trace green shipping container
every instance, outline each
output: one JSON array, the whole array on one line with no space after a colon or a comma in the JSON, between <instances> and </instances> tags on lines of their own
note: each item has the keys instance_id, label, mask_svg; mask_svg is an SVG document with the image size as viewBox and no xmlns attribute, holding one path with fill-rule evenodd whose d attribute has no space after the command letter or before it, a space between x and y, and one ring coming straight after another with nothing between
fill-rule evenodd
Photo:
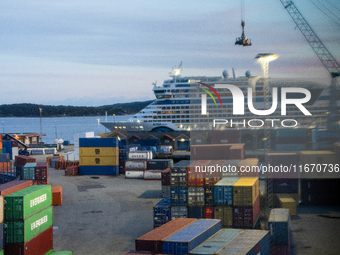
<instances>
[{"instance_id":1,"label":"green shipping container","mask_svg":"<svg viewBox=\"0 0 340 255\"><path fill-rule=\"evenodd\" d=\"M20 220L25 219L29 217L35 213L47 207L52 205L52 190L51 185L34 185L5 196L5 206L4 210L5 216L5 220Z\"/></svg>"},{"instance_id":2,"label":"green shipping container","mask_svg":"<svg viewBox=\"0 0 340 255\"><path fill-rule=\"evenodd\" d=\"M0 255L4 255L4 250L1 250L0 253Z\"/></svg>"},{"instance_id":3,"label":"green shipping container","mask_svg":"<svg viewBox=\"0 0 340 255\"><path fill-rule=\"evenodd\" d=\"M52 250L47 253L44 255L73 255L73 252L71 251L54 251Z\"/></svg>"},{"instance_id":4,"label":"green shipping container","mask_svg":"<svg viewBox=\"0 0 340 255\"><path fill-rule=\"evenodd\" d=\"M5 221L6 226L4 230L5 243L24 243L41 233L53 225L53 207L51 206L43 210L24 220L14 221Z\"/></svg>"},{"instance_id":5,"label":"green shipping container","mask_svg":"<svg viewBox=\"0 0 340 255\"><path fill-rule=\"evenodd\" d=\"M34 180L35 178L35 168L37 163L26 163L24 167L23 168L23 179L26 180Z\"/></svg>"}]
</instances>

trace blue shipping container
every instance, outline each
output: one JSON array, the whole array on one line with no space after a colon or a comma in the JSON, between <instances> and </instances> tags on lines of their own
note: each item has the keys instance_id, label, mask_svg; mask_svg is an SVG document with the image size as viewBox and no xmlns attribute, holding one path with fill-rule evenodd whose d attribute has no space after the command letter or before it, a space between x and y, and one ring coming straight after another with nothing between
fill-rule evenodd
<instances>
[{"instance_id":1,"label":"blue shipping container","mask_svg":"<svg viewBox=\"0 0 340 255\"><path fill-rule=\"evenodd\" d=\"M187 206L188 204L188 191L187 187L171 187L171 206Z\"/></svg>"},{"instance_id":2,"label":"blue shipping container","mask_svg":"<svg viewBox=\"0 0 340 255\"><path fill-rule=\"evenodd\" d=\"M0 173L0 184L2 184L12 181L16 179L16 173Z\"/></svg>"},{"instance_id":3,"label":"blue shipping container","mask_svg":"<svg viewBox=\"0 0 340 255\"><path fill-rule=\"evenodd\" d=\"M205 187L205 205L208 206L213 206L214 204L214 187Z\"/></svg>"},{"instance_id":4,"label":"blue shipping container","mask_svg":"<svg viewBox=\"0 0 340 255\"><path fill-rule=\"evenodd\" d=\"M166 159L162 160L152 160L147 162L147 169L150 170L164 170L170 167L170 160Z\"/></svg>"},{"instance_id":5,"label":"blue shipping container","mask_svg":"<svg viewBox=\"0 0 340 255\"><path fill-rule=\"evenodd\" d=\"M79 166L79 175L119 175L119 166Z\"/></svg>"},{"instance_id":6,"label":"blue shipping container","mask_svg":"<svg viewBox=\"0 0 340 255\"><path fill-rule=\"evenodd\" d=\"M187 186L187 168L191 163L192 165L193 161L188 160L184 160L174 164L174 165L171 169L171 186Z\"/></svg>"},{"instance_id":7,"label":"blue shipping container","mask_svg":"<svg viewBox=\"0 0 340 255\"><path fill-rule=\"evenodd\" d=\"M204 219L205 217L205 207L201 206L192 206L194 207L189 207L189 215L188 219L189 218Z\"/></svg>"},{"instance_id":8,"label":"blue shipping container","mask_svg":"<svg viewBox=\"0 0 340 255\"><path fill-rule=\"evenodd\" d=\"M171 220L170 205L170 197L165 197L153 207L154 217L154 227L158 227L170 221Z\"/></svg>"},{"instance_id":9,"label":"blue shipping container","mask_svg":"<svg viewBox=\"0 0 340 255\"><path fill-rule=\"evenodd\" d=\"M270 215L268 221L268 227L273 238L275 245L289 245L290 237L290 214L289 209L277 208L278 209L273 209L270 211Z\"/></svg>"},{"instance_id":10,"label":"blue shipping container","mask_svg":"<svg viewBox=\"0 0 340 255\"><path fill-rule=\"evenodd\" d=\"M118 139L113 137L109 137L105 138L79 138L79 147L118 147Z\"/></svg>"},{"instance_id":11,"label":"blue shipping container","mask_svg":"<svg viewBox=\"0 0 340 255\"><path fill-rule=\"evenodd\" d=\"M266 254L264 255L270 254L270 240L269 231L261 230L244 230L225 247L217 254L227 254L225 255L234 254L250 255L261 254Z\"/></svg>"},{"instance_id":12,"label":"blue shipping container","mask_svg":"<svg viewBox=\"0 0 340 255\"><path fill-rule=\"evenodd\" d=\"M178 218L188 218L188 208L184 206L173 206L175 207L171 207L171 220Z\"/></svg>"},{"instance_id":13,"label":"blue shipping container","mask_svg":"<svg viewBox=\"0 0 340 255\"><path fill-rule=\"evenodd\" d=\"M190 254L197 255L209 255L209 254L213 255L217 254L221 250L237 236L244 230L238 229L222 229L214 235L205 241L197 247L192 251L191 250Z\"/></svg>"},{"instance_id":14,"label":"blue shipping container","mask_svg":"<svg viewBox=\"0 0 340 255\"><path fill-rule=\"evenodd\" d=\"M220 220L208 219L201 219L194 222L188 226L167 238L163 240L162 249L163 254L187 254L203 242L223 228Z\"/></svg>"},{"instance_id":15,"label":"blue shipping container","mask_svg":"<svg viewBox=\"0 0 340 255\"><path fill-rule=\"evenodd\" d=\"M138 144L142 147L148 146L148 147L152 146L156 146L160 145L160 140L158 139L138 139L133 141L133 144Z\"/></svg>"},{"instance_id":16,"label":"blue shipping container","mask_svg":"<svg viewBox=\"0 0 340 255\"><path fill-rule=\"evenodd\" d=\"M233 204L233 189L232 185L233 185L240 179L237 177L231 177L227 178L224 178L215 184L214 189L214 205L232 206Z\"/></svg>"},{"instance_id":17,"label":"blue shipping container","mask_svg":"<svg viewBox=\"0 0 340 255\"><path fill-rule=\"evenodd\" d=\"M56 167L56 163L58 160L58 158L51 158L50 163L51 161L51 167L55 168Z\"/></svg>"}]
</instances>

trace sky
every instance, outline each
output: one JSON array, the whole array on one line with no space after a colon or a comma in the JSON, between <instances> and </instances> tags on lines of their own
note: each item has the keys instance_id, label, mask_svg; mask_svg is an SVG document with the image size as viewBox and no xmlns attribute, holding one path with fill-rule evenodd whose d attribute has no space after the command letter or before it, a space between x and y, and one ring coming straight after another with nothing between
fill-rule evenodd
<instances>
[{"instance_id":1,"label":"sky","mask_svg":"<svg viewBox=\"0 0 340 255\"><path fill-rule=\"evenodd\" d=\"M280 57L269 65L269 76L275 78L316 78L329 79L329 75L279 0L260 0L256 1L244 0L245 35L252 40L253 47L234 46L235 39L241 35L241 1L203 0L168 1L164 0L129 0L125 1L111 0L62 0L54 1L32 0L2 0L0 6L0 104L28 103L55 105L96 106L127 102L155 99L152 89L152 83L157 81L157 85L161 85L173 68L183 61L182 76L220 76L225 68L230 74L233 67L240 76L250 69L253 75L263 75L260 66L254 59L258 53L268 52L276 54ZM337 61L340 62L340 0L294 0L296 6ZM326 14L330 9L334 15L331 20L313 4L318 5Z\"/></svg>"}]
</instances>

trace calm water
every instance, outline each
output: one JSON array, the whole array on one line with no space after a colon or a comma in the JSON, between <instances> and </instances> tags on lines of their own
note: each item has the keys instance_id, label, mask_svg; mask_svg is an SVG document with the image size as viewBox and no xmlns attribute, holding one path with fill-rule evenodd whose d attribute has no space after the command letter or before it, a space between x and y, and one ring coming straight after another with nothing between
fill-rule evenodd
<instances>
[{"instance_id":1,"label":"calm water","mask_svg":"<svg viewBox=\"0 0 340 255\"><path fill-rule=\"evenodd\" d=\"M108 132L110 131L100 124L98 125L98 118L100 122L105 122L106 118L105 116L94 116L90 117L63 117L45 118L41 118L41 126L40 123L40 118L19 118L15 117L5 118L0 118L0 133L39 133L41 132L47 135L42 137L42 141L45 143L53 143L55 138L71 141L69 142L73 143L73 135L77 133L88 132L94 131L95 135L99 133ZM107 116L107 121L113 121L115 117L115 121L121 121L126 120L132 116L130 114L125 116Z\"/></svg>"}]
</instances>

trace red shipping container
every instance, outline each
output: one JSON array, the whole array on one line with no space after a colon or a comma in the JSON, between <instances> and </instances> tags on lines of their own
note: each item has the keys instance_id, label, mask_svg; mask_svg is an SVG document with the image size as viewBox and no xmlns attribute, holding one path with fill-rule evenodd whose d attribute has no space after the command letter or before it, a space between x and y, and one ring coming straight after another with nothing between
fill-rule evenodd
<instances>
[{"instance_id":1,"label":"red shipping container","mask_svg":"<svg viewBox=\"0 0 340 255\"><path fill-rule=\"evenodd\" d=\"M209 187L213 187L216 183L222 179L222 174L223 166L226 161L227 160L213 160L206 166L205 181L205 186Z\"/></svg>"},{"instance_id":2,"label":"red shipping container","mask_svg":"<svg viewBox=\"0 0 340 255\"><path fill-rule=\"evenodd\" d=\"M27 242L23 244L11 243L13 244L5 244L5 254L16 255L43 255L50 251L53 247L53 226L42 232L42 233L31 239Z\"/></svg>"},{"instance_id":3,"label":"red shipping container","mask_svg":"<svg viewBox=\"0 0 340 255\"><path fill-rule=\"evenodd\" d=\"M32 180L16 180L9 182L0 185L0 195L5 196L7 195L15 192L33 185L33 184Z\"/></svg>"},{"instance_id":4,"label":"red shipping container","mask_svg":"<svg viewBox=\"0 0 340 255\"><path fill-rule=\"evenodd\" d=\"M205 173L201 171L203 167L207 165L207 164L211 162L208 160L199 160L194 162L188 167L187 176L188 186L195 187L199 186L203 186L205 185L204 176L205 178ZM197 166L197 170L196 172L196 168Z\"/></svg>"},{"instance_id":5,"label":"red shipping container","mask_svg":"<svg viewBox=\"0 0 340 255\"><path fill-rule=\"evenodd\" d=\"M213 144L222 144L239 143L240 141L240 131L238 130L213 130L212 133L212 135L210 143Z\"/></svg>"},{"instance_id":6,"label":"red shipping container","mask_svg":"<svg viewBox=\"0 0 340 255\"><path fill-rule=\"evenodd\" d=\"M21 167L25 166L26 163L32 163L36 162L36 159L28 156L21 155L19 156L15 156L15 166L19 166L17 167L23 166Z\"/></svg>"},{"instance_id":7,"label":"red shipping container","mask_svg":"<svg viewBox=\"0 0 340 255\"><path fill-rule=\"evenodd\" d=\"M244 159L245 157L245 147L244 145L246 144L234 144L230 147L229 158L230 159Z\"/></svg>"},{"instance_id":8,"label":"red shipping container","mask_svg":"<svg viewBox=\"0 0 340 255\"><path fill-rule=\"evenodd\" d=\"M205 215L206 217L204 218L209 219L214 219L214 207L206 207L205 210Z\"/></svg>"},{"instance_id":9,"label":"red shipping container","mask_svg":"<svg viewBox=\"0 0 340 255\"><path fill-rule=\"evenodd\" d=\"M39 162L36 164L35 171L35 179L38 180L47 180L48 174L48 163L46 162Z\"/></svg>"},{"instance_id":10,"label":"red shipping container","mask_svg":"<svg viewBox=\"0 0 340 255\"><path fill-rule=\"evenodd\" d=\"M161 178L162 186L170 186L171 184L171 175L170 168L166 168L168 169L163 170L161 174Z\"/></svg>"},{"instance_id":11,"label":"red shipping container","mask_svg":"<svg viewBox=\"0 0 340 255\"><path fill-rule=\"evenodd\" d=\"M62 186L52 186L52 205L55 206L62 205Z\"/></svg>"},{"instance_id":12,"label":"red shipping container","mask_svg":"<svg viewBox=\"0 0 340 255\"><path fill-rule=\"evenodd\" d=\"M79 174L79 166L69 166L71 167L66 167L65 172L65 176L75 176Z\"/></svg>"},{"instance_id":13,"label":"red shipping container","mask_svg":"<svg viewBox=\"0 0 340 255\"><path fill-rule=\"evenodd\" d=\"M33 180L33 185L48 185L49 183L49 178L47 175L47 179L35 180Z\"/></svg>"},{"instance_id":14,"label":"red shipping container","mask_svg":"<svg viewBox=\"0 0 340 255\"><path fill-rule=\"evenodd\" d=\"M260 196L258 196L253 206L243 206L233 207L233 212L234 222L233 227L236 228L253 228L260 214Z\"/></svg>"},{"instance_id":15,"label":"red shipping container","mask_svg":"<svg viewBox=\"0 0 340 255\"><path fill-rule=\"evenodd\" d=\"M194 222L197 219L185 218L177 218L149 232L141 237L137 238L135 241L135 247L137 251L147 251L155 253L162 253L162 240L163 240L175 233Z\"/></svg>"},{"instance_id":16,"label":"red shipping container","mask_svg":"<svg viewBox=\"0 0 340 255\"><path fill-rule=\"evenodd\" d=\"M7 172L11 172L11 163L10 161L8 162L0 162L0 172L5 172L5 173Z\"/></svg>"}]
</instances>

